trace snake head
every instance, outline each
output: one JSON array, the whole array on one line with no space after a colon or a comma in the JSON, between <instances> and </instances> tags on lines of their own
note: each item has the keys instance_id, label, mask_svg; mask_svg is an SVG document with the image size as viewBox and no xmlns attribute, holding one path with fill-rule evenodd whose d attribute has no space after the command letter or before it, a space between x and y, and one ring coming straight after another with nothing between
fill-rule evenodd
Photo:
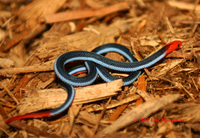
<instances>
[{"instance_id":1,"label":"snake head","mask_svg":"<svg viewBox=\"0 0 200 138\"><path fill-rule=\"evenodd\" d=\"M179 48L182 44L182 42L178 40L174 40L176 41L171 42L166 45L165 44L166 51L165 55L166 55Z\"/></svg>"}]
</instances>

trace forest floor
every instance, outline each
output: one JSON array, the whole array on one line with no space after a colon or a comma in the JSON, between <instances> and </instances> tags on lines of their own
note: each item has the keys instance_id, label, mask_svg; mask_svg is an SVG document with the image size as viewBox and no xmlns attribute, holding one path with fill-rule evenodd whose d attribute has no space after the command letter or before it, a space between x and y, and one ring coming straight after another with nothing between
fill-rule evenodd
<instances>
[{"instance_id":1,"label":"forest floor","mask_svg":"<svg viewBox=\"0 0 200 138\"><path fill-rule=\"evenodd\" d=\"M112 138L121 137L125 138L134 137L154 138L169 137L177 138L180 137L200 137L200 97L199 93L200 87L200 75L199 71L200 61L200 34L200 30L198 26L200 22L200 8L199 1L170 1L142 0L54 0L0 0L0 117L0 137L50 137L54 138L71 137L91 138L107 137ZM182 41L182 46L168 55L160 61L152 66L143 70L137 80L127 86L123 86L123 81L120 79L107 83L102 81L100 77L91 85L82 87L75 87L75 97L70 107L62 113L56 116L21 119L5 123L7 119L21 115L54 109L62 105L67 97L67 92L59 86L60 82L54 71L54 63L58 56L64 53L77 50L90 51L101 45L109 43L116 43L124 46L134 53L135 58L141 60L156 52L168 43L177 40ZM124 57L116 53L111 52L104 56L119 61L127 61ZM123 78L129 74L127 73L109 71L113 75ZM74 66L81 63L74 62L69 66ZM87 73L78 74L79 77L87 75Z\"/></svg>"}]
</instances>

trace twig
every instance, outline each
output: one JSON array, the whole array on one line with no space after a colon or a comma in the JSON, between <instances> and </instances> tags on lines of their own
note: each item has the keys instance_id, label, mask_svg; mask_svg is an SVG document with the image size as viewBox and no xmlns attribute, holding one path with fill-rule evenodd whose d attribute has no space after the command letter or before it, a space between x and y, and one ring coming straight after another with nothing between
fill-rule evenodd
<instances>
[{"instance_id":1,"label":"twig","mask_svg":"<svg viewBox=\"0 0 200 138\"><path fill-rule=\"evenodd\" d=\"M106 108L111 101L112 97L111 99L111 96L104 107L104 109L102 110L97 123L95 127L94 128L94 134L93 137L95 135L98 128L101 120L106 110Z\"/></svg>"},{"instance_id":2,"label":"twig","mask_svg":"<svg viewBox=\"0 0 200 138\"><path fill-rule=\"evenodd\" d=\"M22 123L18 120L15 121L11 122L10 121L9 125L15 128L17 128L23 130L24 130L37 136L41 136L51 138L61 138L59 136L52 134L50 134L45 131L39 129L33 126L30 126L24 123Z\"/></svg>"},{"instance_id":3,"label":"twig","mask_svg":"<svg viewBox=\"0 0 200 138\"><path fill-rule=\"evenodd\" d=\"M170 31L171 31L172 34L175 34L174 30L168 18L169 17L165 17L165 20L168 26Z\"/></svg>"},{"instance_id":4,"label":"twig","mask_svg":"<svg viewBox=\"0 0 200 138\"><path fill-rule=\"evenodd\" d=\"M177 1L168 1L168 4L173 7L175 7L182 10L191 10L191 11L195 9L196 12L200 12L200 5L196 5L189 3Z\"/></svg>"},{"instance_id":5,"label":"twig","mask_svg":"<svg viewBox=\"0 0 200 138\"><path fill-rule=\"evenodd\" d=\"M122 2L105 8L95 10L91 9L87 10L80 10L72 11L62 12L55 14L45 16L44 19L46 23L52 23L66 21L80 19L92 17L97 16L103 16L116 12L124 10L128 10L130 7L128 2Z\"/></svg>"},{"instance_id":6,"label":"twig","mask_svg":"<svg viewBox=\"0 0 200 138\"><path fill-rule=\"evenodd\" d=\"M0 86L3 87L12 98L16 103L18 106L19 103L17 99L15 97L6 86L5 86L1 83L0 82Z\"/></svg>"},{"instance_id":7,"label":"twig","mask_svg":"<svg viewBox=\"0 0 200 138\"><path fill-rule=\"evenodd\" d=\"M136 49L134 44L132 40L130 43L131 43L131 46L134 53L135 54L135 58L139 61L141 61L143 59L140 55ZM146 73L149 77L152 81L151 74L146 67L145 69L144 67L144 69Z\"/></svg>"}]
</instances>

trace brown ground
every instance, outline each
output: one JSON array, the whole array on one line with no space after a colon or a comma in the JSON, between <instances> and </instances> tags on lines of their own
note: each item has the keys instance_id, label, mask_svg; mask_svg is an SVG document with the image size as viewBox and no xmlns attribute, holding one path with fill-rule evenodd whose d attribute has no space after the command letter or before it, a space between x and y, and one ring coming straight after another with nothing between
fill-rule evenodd
<instances>
[{"instance_id":1,"label":"brown ground","mask_svg":"<svg viewBox=\"0 0 200 138\"><path fill-rule=\"evenodd\" d=\"M128 0L115 1L103 0L0 0L0 104L0 137L39 137L39 136L56 138L57 137L106 137L110 138L119 137L153 137L157 138L166 137L174 138L181 137L199 137L200 131L200 98L199 94L200 84L200 78L199 69L200 61L199 30L198 25L200 22L200 8L199 1L168 1L138 0L134 1ZM19 120L6 124L3 122L8 118L47 109L53 109L60 106L65 100L67 96L66 91L60 88L58 79L54 72L53 65L56 58L63 53L76 50L81 50L90 51L100 45L108 43L118 43L125 46L135 53L138 60L145 58L173 40L179 40L183 42L181 48L171 53L164 59L150 68L144 70L141 76L133 84L123 87L123 80L118 80L108 83L103 82L100 78L93 85L82 87L76 87L76 94L72 106L65 112L58 116L52 117ZM109 53L106 56L115 60L124 61L123 57L115 53ZM128 74L115 73L112 74L123 77Z\"/></svg>"}]
</instances>

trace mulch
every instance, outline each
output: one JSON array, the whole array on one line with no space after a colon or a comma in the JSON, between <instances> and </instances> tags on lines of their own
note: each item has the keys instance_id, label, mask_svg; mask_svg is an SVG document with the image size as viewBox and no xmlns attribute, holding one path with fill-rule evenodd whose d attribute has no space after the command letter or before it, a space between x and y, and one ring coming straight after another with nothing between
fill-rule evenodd
<instances>
[{"instance_id":1,"label":"mulch","mask_svg":"<svg viewBox=\"0 0 200 138\"><path fill-rule=\"evenodd\" d=\"M199 1L172 1L138 0L134 1L126 0L115 1L103 0L16 0L0 0L0 111L0 137L50 137L54 138L71 137L107 137L111 138L118 137L153 137L157 138L164 137L199 137L200 131L200 107L199 100L200 78L199 69L200 61L199 22L200 8ZM53 65L57 57L64 53L77 50L90 51L101 45L109 43L117 43L123 45L133 52L135 57L139 60L143 59L154 53L165 45L174 40L179 40L183 43L181 47L169 54L162 60L151 67L144 69L138 79L130 85L124 87L121 79L106 83L98 77L94 84L82 87L75 87L76 94L73 102L69 109L59 115L51 117L23 119L14 121L6 124L4 120L20 115L53 109L60 106L65 100L67 96L67 92L59 86L59 80L55 74ZM104 56L119 61L127 61L124 57L116 53L111 52ZM109 71L114 75L122 78L128 75L127 73ZM73 63L67 68L80 64L78 63ZM78 76L83 76L88 74L83 73Z\"/></svg>"}]
</instances>

